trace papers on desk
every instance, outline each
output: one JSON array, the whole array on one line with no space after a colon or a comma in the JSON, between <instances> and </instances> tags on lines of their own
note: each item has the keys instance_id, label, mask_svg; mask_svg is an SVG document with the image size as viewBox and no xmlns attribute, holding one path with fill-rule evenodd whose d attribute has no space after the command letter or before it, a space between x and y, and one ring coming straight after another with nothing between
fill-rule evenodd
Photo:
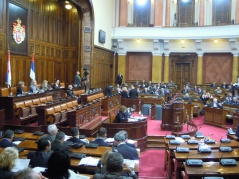
<instances>
[{"instance_id":1,"label":"papers on desk","mask_svg":"<svg viewBox=\"0 0 239 179\"><path fill-rule=\"evenodd\" d=\"M85 139L81 139L79 140L86 142L84 143L89 143L89 141L86 137Z\"/></svg>"},{"instance_id":2,"label":"papers on desk","mask_svg":"<svg viewBox=\"0 0 239 179\"><path fill-rule=\"evenodd\" d=\"M17 145L18 145L23 141L14 141L13 143Z\"/></svg>"},{"instance_id":3,"label":"papers on desk","mask_svg":"<svg viewBox=\"0 0 239 179\"><path fill-rule=\"evenodd\" d=\"M16 172L20 170L24 169L28 167L30 162L30 159L17 159L16 163L17 164L13 167L12 172Z\"/></svg>"},{"instance_id":4,"label":"papers on desk","mask_svg":"<svg viewBox=\"0 0 239 179\"><path fill-rule=\"evenodd\" d=\"M128 122L136 122L141 121L147 118L148 117L140 116L136 116L128 118Z\"/></svg>"},{"instance_id":5,"label":"papers on desk","mask_svg":"<svg viewBox=\"0 0 239 179\"><path fill-rule=\"evenodd\" d=\"M64 141L66 141L71 138L71 136L65 135L65 137Z\"/></svg>"},{"instance_id":6,"label":"papers on desk","mask_svg":"<svg viewBox=\"0 0 239 179\"><path fill-rule=\"evenodd\" d=\"M135 165L135 164L139 163L139 160L134 160L124 159L124 163L126 163L130 168L134 169Z\"/></svg>"},{"instance_id":7,"label":"papers on desk","mask_svg":"<svg viewBox=\"0 0 239 179\"><path fill-rule=\"evenodd\" d=\"M179 137L175 137L175 140L180 141L180 143L184 143L185 141L183 138Z\"/></svg>"},{"instance_id":8,"label":"papers on desk","mask_svg":"<svg viewBox=\"0 0 239 179\"><path fill-rule=\"evenodd\" d=\"M114 142L114 138L107 138L106 137L105 142L109 143L113 143Z\"/></svg>"},{"instance_id":9,"label":"papers on desk","mask_svg":"<svg viewBox=\"0 0 239 179\"><path fill-rule=\"evenodd\" d=\"M85 157L87 158L82 158L79 163L79 165L92 166L97 166L97 165L99 161L99 159L90 157Z\"/></svg>"}]
</instances>

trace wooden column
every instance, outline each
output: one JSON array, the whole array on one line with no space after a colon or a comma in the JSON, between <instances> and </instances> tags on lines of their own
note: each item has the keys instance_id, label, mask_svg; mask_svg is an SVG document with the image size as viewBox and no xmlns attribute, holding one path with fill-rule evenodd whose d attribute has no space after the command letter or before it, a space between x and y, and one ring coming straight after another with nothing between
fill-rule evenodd
<instances>
[{"instance_id":1,"label":"wooden column","mask_svg":"<svg viewBox=\"0 0 239 179\"><path fill-rule=\"evenodd\" d=\"M166 56L165 54L164 65L164 82L167 83L169 82L169 54L167 54Z\"/></svg>"},{"instance_id":2,"label":"wooden column","mask_svg":"<svg viewBox=\"0 0 239 179\"><path fill-rule=\"evenodd\" d=\"M119 14L120 20L120 24L118 25L122 26L126 26L125 27L127 26L128 12L128 0L120 0L120 16Z\"/></svg>"},{"instance_id":3,"label":"wooden column","mask_svg":"<svg viewBox=\"0 0 239 179\"><path fill-rule=\"evenodd\" d=\"M202 84L203 69L203 55L198 55L198 59L197 72L197 84Z\"/></svg>"},{"instance_id":4,"label":"wooden column","mask_svg":"<svg viewBox=\"0 0 239 179\"><path fill-rule=\"evenodd\" d=\"M119 54L118 59L118 73L121 73L123 76L123 82L126 81L126 54Z\"/></svg>"},{"instance_id":5,"label":"wooden column","mask_svg":"<svg viewBox=\"0 0 239 179\"><path fill-rule=\"evenodd\" d=\"M163 26L163 22L162 24L163 18L163 7L164 9L163 4L163 0L158 0L154 2L154 26Z\"/></svg>"},{"instance_id":6,"label":"wooden column","mask_svg":"<svg viewBox=\"0 0 239 179\"><path fill-rule=\"evenodd\" d=\"M152 82L161 82L162 78L162 55L158 54L153 54L152 63Z\"/></svg>"},{"instance_id":7,"label":"wooden column","mask_svg":"<svg viewBox=\"0 0 239 179\"><path fill-rule=\"evenodd\" d=\"M238 70L238 55L237 54L235 55L234 53L233 57L233 61L232 72L232 82L237 83L238 82L237 77L239 75L238 72L239 68Z\"/></svg>"}]
</instances>

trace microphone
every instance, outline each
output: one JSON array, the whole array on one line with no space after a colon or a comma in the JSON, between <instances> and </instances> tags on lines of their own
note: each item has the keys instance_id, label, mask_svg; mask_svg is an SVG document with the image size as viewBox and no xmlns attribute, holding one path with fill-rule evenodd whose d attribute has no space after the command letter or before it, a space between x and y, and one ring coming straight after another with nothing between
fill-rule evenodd
<instances>
[{"instance_id":1,"label":"microphone","mask_svg":"<svg viewBox=\"0 0 239 179\"><path fill-rule=\"evenodd\" d=\"M188 159L188 157L193 155L197 155L199 153L193 153L195 154L190 154L187 156L186 163L188 166L202 166L203 165L203 161L200 159Z\"/></svg>"},{"instance_id":2,"label":"microphone","mask_svg":"<svg viewBox=\"0 0 239 179\"><path fill-rule=\"evenodd\" d=\"M219 147L219 151L224 152L230 152L234 150L230 147L226 146L222 146L220 145L224 142L221 142Z\"/></svg>"},{"instance_id":3,"label":"microphone","mask_svg":"<svg viewBox=\"0 0 239 179\"><path fill-rule=\"evenodd\" d=\"M198 148L198 152L201 153L211 153L211 148L207 146L205 146L205 141L203 142L204 144L204 146L199 145Z\"/></svg>"},{"instance_id":4,"label":"microphone","mask_svg":"<svg viewBox=\"0 0 239 179\"><path fill-rule=\"evenodd\" d=\"M216 141L214 139L210 139L209 136L213 136L215 134L210 134L212 135L207 136L207 139L205 136L204 142L207 144L215 144Z\"/></svg>"},{"instance_id":5,"label":"microphone","mask_svg":"<svg viewBox=\"0 0 239 179\"><path fill-rule=\"evenodd\" d=\"M230 143L231 141L231 140L227 138L223 139L224 136L227 136L227 134L226 134L222 136L220 140L221 143Z\"/></svg>"}]
</instances>

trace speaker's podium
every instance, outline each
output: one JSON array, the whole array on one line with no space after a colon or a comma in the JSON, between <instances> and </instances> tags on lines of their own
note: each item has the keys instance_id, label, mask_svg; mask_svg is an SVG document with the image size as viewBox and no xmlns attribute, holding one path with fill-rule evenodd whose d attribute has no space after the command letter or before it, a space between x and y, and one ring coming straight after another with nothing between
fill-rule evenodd
<instances>
[{"instance_id":1,"label":"speaker's podium","mask_svg":"<svg viewBox=\"0 0 239 179\"><path fill-rule=\"evenodd\" d=\"M164 130L172 130L176 132L178 132L182 130L183 126L183 117L184 103L180 101L181 102L174 102L166 104L162 107L162 118L161 129Z\"/></svg>"}]
</instances>

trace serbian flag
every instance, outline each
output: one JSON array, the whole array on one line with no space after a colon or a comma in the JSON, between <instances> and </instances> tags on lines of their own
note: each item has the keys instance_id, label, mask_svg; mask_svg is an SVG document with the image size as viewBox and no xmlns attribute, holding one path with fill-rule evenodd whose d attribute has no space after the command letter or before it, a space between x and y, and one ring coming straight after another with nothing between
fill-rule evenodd
<instances>
[{"instance_id":1,"label":"serbian flag","mask_svg":"<svg viewBox=\"0 0 239 179\"><path fill-rule=\"evenodd\" d=\"M6 84L7 82L8 86L11 86L11 71L10 58L10 50L8 50L8 54L7 67L6 80Z\"/></svg>"},{"instance_id":2,"label":"serbian flag","mask_svg":"<svg viewBox=\"0 0 239 179\"><path fill-rule=\"evenodd\" d=\"M35 80L35 73L34 60L34 52L32 55L32 58L30 70L30 78L33 80Z\"/></svg>"}]
</instances>

